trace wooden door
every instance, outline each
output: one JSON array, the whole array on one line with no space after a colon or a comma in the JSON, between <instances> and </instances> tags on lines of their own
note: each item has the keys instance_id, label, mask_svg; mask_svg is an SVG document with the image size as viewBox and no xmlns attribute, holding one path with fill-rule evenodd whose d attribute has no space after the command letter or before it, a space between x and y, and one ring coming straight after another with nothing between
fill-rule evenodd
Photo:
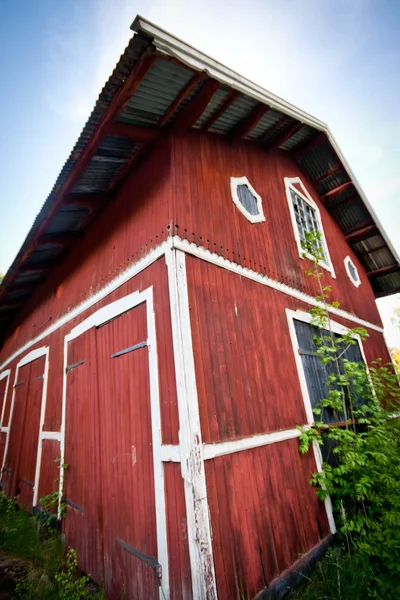
<instances>
[{"instance_id":1,"label":"wooden door","mask_svg":"<svg viewBox=\"0 0 400 600\"><path fill-rule=\"evenodd\" d=\"M8 448L6 453L2 484L4 492L10 497L16 496L21 507L30 512L32 511L32 507L36 468L36 463L39 439L40 419L43 391L43 379L45 367L45 357L41 356L35 360L19 368L17 380L14 387L14 403L10 426Z\"/></svg>"},{"instance_id":2,"label":"wooden door","mask_svg":"<svg viewBox=\"0 0 400 600\"><path fill-rule=\"evenodd\" d=\"M144 598L151 600L158 598L156 521L149 374L146 316L146 305L142 304L97 329L96 340L98 362L100 431L101 435L102 492L105 588L109 598Z\"/></svg>"},{"instance_id":3,"label":"wooden door","mask_svg":"<svg viewBox=\"0 0 400 600\"><path fill-rule=\"evenodd\" d=\"M5 406L7 402L8 398L6 398L7 388L7 384L9 380L9 375L8 375L0 379L0 419L3 415L3 410L5 413ZM2 431L1 428L5 427L5 423L1 422L0 425L0 467L2 466L3 462L5 446L7 435L6 431Z\"/></svg>"},{"instance_id":4,"label":"wooden door","mask_svg":"<svg viewBox=\"0 0 400 600\"><path fill-rule=\"evenodd\" d=\"M67 388L65 453L65 465L64 494L67 507L65 526L66 545L72 547L77 551L80 568L98 582L102 580L102 549L100 523L101 518L100 507L100 494L99 490L101 473L100 459L96 348L96 331L94 327L68 343L67 366L66 370Z\"/></svg>"},{"instance_id":5,"label":"wooden door","mask_svg":"<svg viewBox=\"0 0 400 600\"><path fill-rule=\"evenodd\" d=\"M29 363L18 369L18 376L14 386L14 403L11 423L10 424L8 446L6 453L2 479L2 488L8 497L14 497L17 493L18 470L20 454L22 443L26 404L28 395L30 378L31 364Z\"/></svg>"},{"instance_id":6,"label":"wooden door","mask_svg":"<svg viewBox=\"0 0 400 600\"><path fill-rule=\"evenodd\" d=\"M17 492L19 492L19 506L28 512L32 512L33 506L33 497L35 481L38 446L39 441L40 421L43 391L45 363L45 357L42 356L31 363L29 382L29 388L26 403L25 415L19 467L17 483Z\"/></svg>"}]
</instances>

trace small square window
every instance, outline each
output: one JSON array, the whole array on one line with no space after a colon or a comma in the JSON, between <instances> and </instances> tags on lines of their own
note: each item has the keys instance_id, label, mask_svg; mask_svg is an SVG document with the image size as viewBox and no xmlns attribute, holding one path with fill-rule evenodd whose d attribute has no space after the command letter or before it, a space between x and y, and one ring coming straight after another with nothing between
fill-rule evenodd
<instances>
[{"instance_id":1,"label":"small square window","mask_svg":"<svg viewBox=\"0 0 400 600\"><path fill-rule=\"evenodd\" d=\"M246 218L252 223L262 222L265 221L262 206L262 199L251 185L246 177L241 177L237 178L231 177L231 190L233 202Z\"/></svg>"},{"instance_id":2,"label":"small square window","mask_svg":"<svg viewBox=\"0 0 400 600\"><path fill-rule=\"evenodd\" d=\"M302 258L306 255L302 247L302 243L306 240L307 233L319 233L321 237L319 244L318 244L324 258L319 262L320 266L331 272L332 276L335 277L333 266L330 257L322 225L319 209L317 205L307 191L299 177L295 178L285 178L285 187L291 216L295 239L297 244L300 257Z\"/></svg>"}]
</instances>

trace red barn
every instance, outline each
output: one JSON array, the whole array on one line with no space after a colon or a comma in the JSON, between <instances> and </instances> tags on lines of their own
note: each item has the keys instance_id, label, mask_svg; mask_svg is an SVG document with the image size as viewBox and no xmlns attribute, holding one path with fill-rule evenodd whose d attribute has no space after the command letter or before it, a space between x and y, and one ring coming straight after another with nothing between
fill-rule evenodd
<instances>
[{"instance_id":1,"label":"red barn","mask_svg":"<svg viewBox=\"0 0 400 600\"><path fill-rule=\"evenodd\" d=\"M320 454L299 455L296 425L313 421L312 406L323 394L326 373L316 365L311 346L309 310L315 304L316 282L305 275L310 262L302 256L300 244L307 230L322 233L324 280L341 307L329 309L336 329L365 326L370 338L352 350L357 360L389 359L375 299L400 290L400 262L327 126L138 16L132 26L135 33L101 94L80 137L1 286L0 293L1 354L0 359L1 456L3 490L29 512L38 507L40 498L54 490L60 473L58 458L69 467L61 473L60 489L68 506L63 526L67 544L77 549L80 567L105 585L108 598L156 599L234 599L267 597L322 548L335 527L329 502L321 504L309 484L311 473L320 467Z\"/></svg>"}]
</instances>

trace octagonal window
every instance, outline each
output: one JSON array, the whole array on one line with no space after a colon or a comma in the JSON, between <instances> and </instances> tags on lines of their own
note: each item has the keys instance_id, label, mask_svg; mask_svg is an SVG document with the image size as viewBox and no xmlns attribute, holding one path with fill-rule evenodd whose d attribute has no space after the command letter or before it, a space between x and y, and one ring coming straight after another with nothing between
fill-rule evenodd
<instances>
[{"instance_id":1,"label":"octagonal window","mask_svg":"<svg viewBox=\"0 0 400 600\"><path fill-rule=\"evenodd\" d=\"M348 256L347 256L344 261L345 266L347 274L352 283L358 288L361 283L361 282L357 268L350 257Z\"/></svg>"},{"instance_id":2,"label":"octagonal window","mask_svg":"<svg viewBox=\"0 0 400 600\"><path fill-rule=\"evenodd\" d=\"M246 177L231 177L231 190L233 202L242 213L251 223L255 223L265 221L262 205L262 199L252 186Z\"/></svg>"}]
</instances>

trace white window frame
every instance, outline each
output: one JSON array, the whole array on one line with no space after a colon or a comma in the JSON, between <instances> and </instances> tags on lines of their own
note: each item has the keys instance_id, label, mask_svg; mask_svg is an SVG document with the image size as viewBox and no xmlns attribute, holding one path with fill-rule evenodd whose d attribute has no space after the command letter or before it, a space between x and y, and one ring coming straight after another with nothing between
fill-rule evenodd
<instances>
[{"instance_id":1,"label":"white window frame","mask_svg":"<svg viewBox=\"0 0 400 600\"><path fill-rule=\"evenodd\" d=\"M307 420L307 426L312 426L315 420L308 388L303 364L299 350L299 344L295 327L294 320L298 320L311 325L312 321L312 315L308 312L286 308L286 313L291 341L299 379ZM330 528L332 534L336 533L336 529L330 496L325 499L325 505ZM318 443L313 441L313 450L318 472L322 472L322 465L323 461L320 447ZM330 320L330 327L333 332L342 335L348 332L348 328L334 321ZM353 334L353 338L357 340L362 358L366 366L368 374L368 367L362 341L359 335Z\"/></svg>"},{"instance_id":2,"label":"white window frame","mask_svg":"<svg viewBox=\"0 0 400 600\"><path fill-rule=\"evenodd\" d=\"M291 190L303 199L315 212L315 214L321 236L321 242L326 259L319 262L320 266L330 272L333 278L336 278L334 269L329 252L324 231L319 208L308 192L300 178L301 177L288 178L290 177L285 177L284 179L286 195L288 201L292 224L295 238L300 258L305 258L313 259L312 256L304 251L301 245L301 241L295 212L291 195ZM302 191L298 189L300 187Z\"/></svg>"},{"instance_id":3,"label":"white window frame","mask_svg":"<svg viewBox=\"0 0 400 600\"><path fill-rule=\"evenodd\" d=\"M259 223L265 221L265 217L263 212L262 203L262 197L258 194L245 176L240 177L231 177L230 181L232 198L233 202L243 215L252 223ZM237 188L241 185L246 185L255 198L257 203L258 214L254 215L250 214L242 204L240 201Z\"/></svg>"},{"instance_id":4,"label":"white window frame","mask_svg":"<svg viewBox=\"0 0 400 600\"><path fill-rule=\"evenodd\" d=\"M350 280L357 289L361 284L361 280L360 279L358 270L356 266L350 256L348 256L344 259L344 263L346 271L346 272ZM350 263L351 263L355 271L356 276L356 280L355 281L351 275L351 273L349 267Z\"/></svg>"}]
</instances>

